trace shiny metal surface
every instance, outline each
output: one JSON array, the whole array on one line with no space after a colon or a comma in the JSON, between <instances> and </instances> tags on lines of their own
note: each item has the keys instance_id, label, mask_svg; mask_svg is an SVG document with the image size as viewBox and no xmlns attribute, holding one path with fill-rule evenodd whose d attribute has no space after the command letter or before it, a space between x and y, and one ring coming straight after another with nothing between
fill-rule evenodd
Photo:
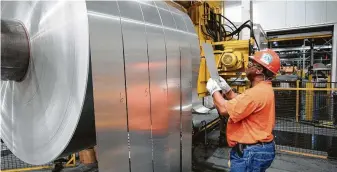
<instances>
[{"instance_id":1,"label":"shiny metal surface","mask_svg":"<svg viewBox=\"0 0 337 172\"><path fill-rule=\"evenodd\" d=\"M198 36L195 34L195 30L194 25L191 20L189 16L185 15L184 14L183 18L186 24L187 28L189 32L194 34L195 35L190 37L191 41L189 42L190 44L191 52L192 58L191 56L192 70L192 105L193 109L197 109L199 108L195 107L201 105L201 108L205 110L203 110L199 109L199 110L203 111L201 113L205 112L208 108L204 107L202 104L202 99L198 98L197 89L197 82L199 73L200 61L200 48Z\"/></svg>"},{"instance_id":2,"label":"shiny metal surface","mask_svg":"<svg viewBox=\"0 0 337 172\"><path fill-rule=\"evenodd\" d=\"M89 21L90 43L93 81L94 85L95 113L96 130L97 136L97 145L98 165L100 171L119 172L129 171L129 159L128 138L127 123L126 96L124 70L123 49L122 36L120 20L120 16L117 4L115 1L101 1L97 2L88 0L87 5Z\"/></svg>"},{"instance_id":3,"label":"shiny metal surface","mask_svg":"<svg viewBox=\"0 0 337 172\"><path fill-rule=\"evenodd\" d=\"M180 60L181 72L180 70L181 80L181 137L182 135L181 142L181 152L182 150L181 156L182 156L181 160L182 166L181 168L183 172L187 172L192 171L192 155L191 157L192 149L192 118L191 114L192 102L192 72L191 53L190 42L193 35L185 34L181 33L180 38L181 39L180 44L180 53L181 55ZM183 18L184 14L178 10L175 11L179 14L172 13L176 22L178 28L180 28L185 31L188 32L186 24Z\"/></svg>"},{"instance_id":4,"label":"shiny metal surface","mask_svg":"<svg viewBox=\"0 0 337 172\"><path fill-rule=\"evenodd\" d=\"M166 3L158 1L155 1L157 7L164 27L165 27L164 32L165 32L167 57L167 79L168 109L169 107L168 115L169 113L168 122L168 128L169 136L168 134L169 157L170 171L175 172L180 171L181 160L180 155L181 150L180 145L180 60L179 43L180 39L177 31L175 31L176 28L175 23L170 11L165 10L160 8L159 6L166 6Z\"/></svg>"},{"instance_id":5,"label":"shiny metal surface","mask_svg":"<svg viewBox=\"0 0 337 172\"><path fill-rule=\"evenodd\" d=\"M32 164L43 164L49 162L59 156L94 145L95 141L93 119L93 109L90 105L91 97L90 96L90 91L86 93L89 71L89 44L86 5L84 1L1 1L1 15L2 19L17 20L21 21L25 26L30 36L31 52L30 63L26 78L22 82L18 83L11 81L1 81L1 137L7 146L17 157L26 162ZM75 129L83 125L83 121L87 122L84 129ZM89 106L82 109L84 103L89 104ZM88 95L85 102L85 94ZM77 143L75 148L73 143Z\"/></svg>"},{"instance_id":6,"label":"shiny metal surface","mask_svg":"<svg viewBox=\"0 0 337 172\"><path fill-rule=\"evenodd\" d=\"M117 1L121 15L124 50L125 66L126 78L127 100L128 121L130 145L130 151L131 171L152 171L152 150L151 127L150 101L149 74L149 69L147 49L147 40L142 12L139 3L135 1Z\"/></svg>"},{"instance_id":7,"label":"shiny metal surface","mask_svg":"<svg viewBox=\"0 0 337 172\"><path fill-rule=\"evenodd\" d=\"M168 135L168 112L167 95L166 54L166 47L164 31L162 27L162 23L156 6L144 4L141 4L141 7L144 18L146 30L147 40L147 47L149 62L150 91L152 126L153 155L153 170L163 172L169 171L169 158Z\"/></svg>"},{"instance_id":8,"label":"shiny metal surface","mask_svg":"<svg viewBox=\"0 0 337 172\"><path fill-rule=\"evenodd\" d=\"M89 1L85 3L81 1L36 1L30 2L23 1L19 2L2 2L2 17L21 19L32 36L32 60L27 77L21 84L10 82L1 82L1 98L2 102L1 119L3 123L1 130L2 138L15 155L24 161L34 164L43 164L56 158L95 145L97 136L97 151L100 171L182 171L190 171L191 135L191 83L192 79L191 64L194 57L199 56L198 41L187 16L179 11L167 6L165 2L159 1L147 2L127 1Z\"/></svg>"},{"instance_id":9,"label":"shiny metal surface","mask_svg":"<svg viewBox=\"0 0 337 172\"><path fill-rule=\"evenodd\" d=\"M28 34L23 24L16 20L3 20L2 18L1 23L1 80L6 81L10 80L14 81L19 82L23 80L26 74L28 68L30 55L30 50Z\"/></svg>"},{"instance_id":10,"label":"shiny metal surface","mask_svg":"<svg viewBox=\"0 0 337 172\"><path fill-rule=\"evenodd\" d=\"M196 83L197 85L198 76L200 61L200 49L198 37L195 31L194 26L189 16L188 15L183 13L183 18L188 30L191 34L189 35L190 39L189 43L190 49L190 58L187 59L186 66L190 67L186 70L186 74L188 74L189 84L188 95L188 99L189 109L186 109L187 117L185 122L186 124L185 133L186 137L185 141L186 145L185 150L186 150L185 154L186 156L185 157L187 161L186 168L187 172L192 170L190 165L188 165L192 163L192 121L192 111L193 103L196 102L200 101L197 97L197 88Z\"/></svg>"}]
</instances>

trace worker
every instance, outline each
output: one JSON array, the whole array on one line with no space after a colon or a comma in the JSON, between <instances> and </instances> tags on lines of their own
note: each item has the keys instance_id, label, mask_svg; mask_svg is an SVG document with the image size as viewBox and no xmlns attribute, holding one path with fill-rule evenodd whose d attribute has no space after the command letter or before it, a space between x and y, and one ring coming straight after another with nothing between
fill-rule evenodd
<instances>
[{"instance_id":1,"label":"worker","mask_svg":"<svg viewBox=\"0 0 337 172\"><path fill-rule=\"evenodd\" d=\"M275 157L275 145L272 132L275 124L275 103L274 94L271 82L272 77L275 76L280 68L280 60L278 55L273 51L269 49L265 50L256 52L253 56L249 57L249 62L246 71L246 76L251 82L251 88L248 89L241 94L237 94L232 91L231 87L227 84L225 80L221 78L219 83L212 79L209 79L207 83L207 89L213 98L214 104L220 115L227 117L228 119L226 132L228 145L232 148L230 152L230 172L264 171L270 167Z\"/></svg>"}]
</instances>

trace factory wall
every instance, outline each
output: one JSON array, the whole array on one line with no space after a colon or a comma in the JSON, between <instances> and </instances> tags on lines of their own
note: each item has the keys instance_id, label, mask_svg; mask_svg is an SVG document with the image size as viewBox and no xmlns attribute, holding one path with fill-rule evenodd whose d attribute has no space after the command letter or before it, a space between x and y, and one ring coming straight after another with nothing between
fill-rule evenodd
<instances>
[{"instance_id":1,"label":"factory wall","mask_svg":"<svg viewBox=\"0 0 337 172\"><path fill-rule=\"evenodd\" d=\"M317 1L307 0L301 1L288 0L284 1L253 1L253 21L261 25L265 31L281 29L293 27L306 26L322 24L333 23L337 23L337 1L331 1L323 0ZM225 16L234 22L242 22L242 14L241 1L225 1Z\"/></svg>"}]
</instances>

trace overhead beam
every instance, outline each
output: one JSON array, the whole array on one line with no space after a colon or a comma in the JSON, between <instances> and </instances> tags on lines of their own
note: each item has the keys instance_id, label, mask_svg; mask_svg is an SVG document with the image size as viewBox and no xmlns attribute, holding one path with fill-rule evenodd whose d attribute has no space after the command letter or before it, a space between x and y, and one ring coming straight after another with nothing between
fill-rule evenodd
<instances>
[{"instance_id":1,"label":"overhead beam","mask_svg":"<svg viewBox=\"0 0 337 172\"><path fill-rule=\"evenodd\" d=\"M289 35L286 37L280 37L282 36L275 38L270 38L269 37L268 42L277 42L282 41L297 40L309 39L316 38L329 38L333 36L332 34L324 34L314 35L310 34L312 35L295 36L291 36Z\"/></svg>"},{"instance_id":2,"label":"overhead beam","mask_svg":"<svg viewBox=\"0 0 337 172\"><path fill-rule=\"evenodd\" d=\"M296 51L305 50L309 50L311 49L310 46L306 46L304 47L300 47L284 48L271 48L275 51ZM332 46L314 46L314 49L328 49L332 48Z\"/></svg>"}]
</instances>

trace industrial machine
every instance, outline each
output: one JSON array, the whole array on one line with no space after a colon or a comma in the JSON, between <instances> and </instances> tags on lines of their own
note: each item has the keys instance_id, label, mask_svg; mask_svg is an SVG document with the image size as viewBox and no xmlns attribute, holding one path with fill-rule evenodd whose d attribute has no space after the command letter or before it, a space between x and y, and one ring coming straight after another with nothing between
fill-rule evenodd
<instances>
[{"instance_id":1,"label":"industrial machine","mask_svg":"<svg viewBox=\"0 0 337 172\"><path fill-rule=\"evenodd\" d=\"M249 20L238 26L223 15L223 1L174 1L182 6L180 9L189 15L194 25L196 31L198 35L201 53L200 63L197 69L193 65L194 73L198 79L196 84L197 92L199 98L204 98L208 96L206 85L207 81L210 77L209 71L207 68L205 56L201 44L205 42L212 44L214 51L216 67L220 76L228 81L232 87L240 93L249 87L249 82L246 78L245 72L248 62L248 56L254 53L256 46L259 50L259 45L255 38L254 31L260 35L263 31L259 25L256 25L253 29L253 23ZM245 28L250 28L250 39L246 40L240 40L241 31Z\"/></svg>"},{"instance_id":2,"label":"industrial machine","mask_svg":"<svg viewBox=\"0 0 337 172\"><path fill-rule=\"evenodd\" d=\"M248 60L248 56L254 53L254 44L256 41L254 36L253 23L249 20L245 22L238 27L231 21L223 15L223 1L176 1L176 3L181 4L186 10L194 25L199 38L200 46L202 42L207 42L212 44L214 50L216 65L220 76L233 84L230 85L239 92L244 91L248 84L245 78L245 69L247 66ZM204 52L201 46L201 55L200 64L198 72L197 92L199 98L207 96L206 84L209 77L209 73L206 65L206 61L204 57ZM245 28L249 28L251 32L250 31L251 38L247 40L240 40L240 32ZM260 45L256 44L257 48Z\"/></svg>"},{"instance_id":3,"label":"industrial machine","mask_svg":"<svg viewBox=\"0 0 337 172\"><path fill-rule=\"evenodd\" d=\"M203 48L203 43L208 43L212 45L215 59L215 67L217 70L219 75L227 81L234 91L241 93L250 87L250 82L246 77L245 70L248 64L248 57L254 54L254 51L260 47L265 40L264 33L260 25L255 25L249 20L239 24L238 23L234 23L223 15L224 4L223 1L174 1L181 6L181 10L188 14L192 21L199 38L200 52L200 60L197 67L193 62L193 77L198 79L196 84L194 87L198 98L193 99L193 105L195 108L196 113L208 114L212 109L212 99L209 95L206 86L207 82L210 77L210 73L206 63L205 52ZM219 115L210 117L210 120L199 120L200 116L196 115L193 124L193 144L195 148L200 140L204 140L204 146L207 150L207 134L216 129L220 131L217 137L217 146L222 147L226 146L226 127L227 119ZM248 28L250 37L249 39L241 39L242 32L244 28ZM195 164L204 164L204 161L198 161L196 150L192 154ZM254 38L256 33L258 35L258 39Z\"/></svg>"}]
</instances>

